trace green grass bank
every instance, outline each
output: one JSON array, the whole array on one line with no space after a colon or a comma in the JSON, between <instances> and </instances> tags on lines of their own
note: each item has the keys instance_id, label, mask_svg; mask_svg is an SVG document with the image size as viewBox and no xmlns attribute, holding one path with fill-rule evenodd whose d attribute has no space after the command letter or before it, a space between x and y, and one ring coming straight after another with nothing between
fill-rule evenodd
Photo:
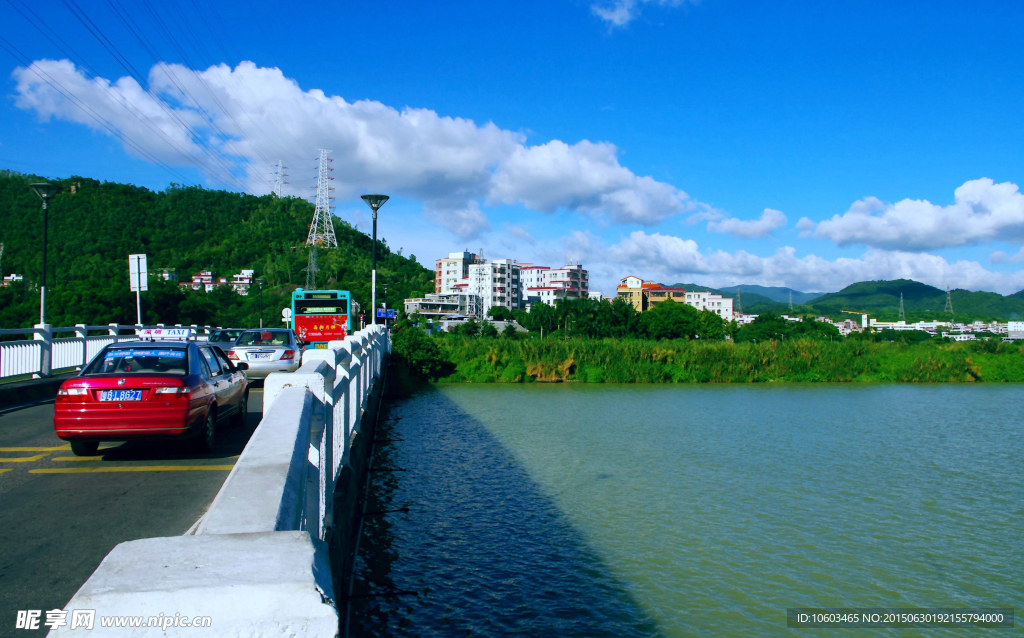
<instances>
[{"instance_id":1,"label":"green grass bank","mask_svg":"<svg viewBox=\"0 0 1024 638\"><path fill-rule=\"evenodd\" d=\"M431 377L446 382L497 383L550 382L627 383L744 383L767 382L1024 382L1024 347L1003 341L913 344L857 340L829 341L801 339L761 343L703 342L696 340L586 339L515 339L450 336L438 338L418 337L396 339L396 353L409 352L412 357L440 358L436 365L420 368L432 370Z\"/></svg>"}]
</instances>

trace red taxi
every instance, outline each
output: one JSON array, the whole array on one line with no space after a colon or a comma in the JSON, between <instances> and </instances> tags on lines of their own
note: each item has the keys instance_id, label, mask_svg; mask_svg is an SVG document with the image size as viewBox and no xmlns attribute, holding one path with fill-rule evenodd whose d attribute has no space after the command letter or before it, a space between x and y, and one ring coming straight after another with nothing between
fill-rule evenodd
<instances>
[{"instance_id":1,"label":"red taxi","mask_svg":"<svg viewBox=\"0 0 1024 638\"><path fill-rule=\"evenodd\" d=\"M55 401L54 425L57 437L70 442L73 453L80 456L96 454L100 441L123 441L147 438L196 438L201 449L209 450L216 438L219 424L229 419L244 425L247 410L246 363L233 364L218 347L192 342L137 342L108 345L78 376L62 383Z\"/></svg>"}]
</instances>

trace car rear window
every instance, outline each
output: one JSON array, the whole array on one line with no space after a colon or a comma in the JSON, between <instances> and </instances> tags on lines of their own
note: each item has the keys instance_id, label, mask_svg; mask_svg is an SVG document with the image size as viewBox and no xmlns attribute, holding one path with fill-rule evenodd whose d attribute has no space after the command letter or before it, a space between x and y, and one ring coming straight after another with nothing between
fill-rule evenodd
<instances>
[{"instance_id":1,"label":"car rear window","mask_svg":"<svg viewBox=\"0 0 1024 638\"><path fill-rule=\"evenodd\" d=\"M186 348L162 348L133 347L129 348L109 348L92 362L85 371L83 375L108 374L159 374L186 375L188 368L188 357Z\"/></svg>"},{"instance_id":2,"label":"car rear window","mask_svg":"<svg viewBox=\"0 0 1024 638\"><path fill-rule=\"evenodd\" d=\"M215 331L209 336L209 341L216 342L233 342L242 334L243 330L223 330L219 331Z\"/></svg>"},{"instance_id":3,"label":"car rear window","mask_svg":"<svg viewBox=\"0 0 1024 638\"><path fill-rule=\"evenodd\" d=\"M248 331L242 334L235 345L240 346L285 346L290 345L290 332L278 330L274 331L260 331Z\"/></svg>"}]
</instances>

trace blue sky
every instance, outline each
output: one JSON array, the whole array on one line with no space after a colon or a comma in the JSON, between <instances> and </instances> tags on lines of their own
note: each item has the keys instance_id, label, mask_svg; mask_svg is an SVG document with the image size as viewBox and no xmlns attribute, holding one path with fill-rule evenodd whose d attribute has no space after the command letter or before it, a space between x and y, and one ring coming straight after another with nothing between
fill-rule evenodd
<instances>
[{"instance_id":1,"label":"blue sky","mask_svg":"<svg viewBox=\"0 0 1024 638\"><path fill-rule=\"evenodd\" d=\"M484 248L485 255L550 264L579 258L605 293L626 273L664 282L786 285L805 290L834 290L857 280L906 277L937 285L1012 292L1024 288L1024 198L1020 193L1023 69L1019 42L1021 3L642 1L288 3L107 3L73 4L108 41L105 49L62 1L0 3L0 34L14 54L0 50L7 79L0 107L0 166L57 177L76 174L161 188L176 180L266 193L273 161L281 157L289 167L289 194L311 196L317 148L333 149L338 215L367 229L369 220L357 195L372 189L395 195L381 212L380 234L427 265L449 250ZM48 19L50 42L15 10L27 7ZM85 105L106 120L102 127L79 106ZM126 23L145 36L144 48Z\"/></svg>"}]
</instances>

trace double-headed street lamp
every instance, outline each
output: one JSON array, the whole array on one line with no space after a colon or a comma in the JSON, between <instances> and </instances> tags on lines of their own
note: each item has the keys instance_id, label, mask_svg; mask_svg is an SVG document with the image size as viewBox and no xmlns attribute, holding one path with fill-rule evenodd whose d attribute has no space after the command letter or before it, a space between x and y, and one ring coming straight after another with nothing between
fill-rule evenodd
<instances>
[{"instance_id":1,"label":"double-headed street lamp","mask_svg":"<svg viewBox=\"0 0 1024 638\"><path fill-rule=\"evenodd\" d=\"M372 245L371 295L371 324L376 324L376 243L377 213L379 209L389 198L389 196L380 194L369 194L360 196L370 207L372 211L373 226Z\"/></svg>"},{"instance_id":2,"label":"double-headed street lamp","mask_svg":"<svg viewBox=\"0 0 1024 638\"><path fill-rule=\"evenodd\" d=\"M262 293L263 289L267 282L265 278L261 277L257 278L256 282L259 287L260 318L260 328L263 329L263 312Z\"/></svg>"},{"instance_id":3,"label":"double-headed street lamp","mask_svg":"<svg viewBox=\"0 0 1024 638\"><path fill-rule=\"evenodd\" d=\"M47 224L48 202L56 193L60 187L50 183L34 183L29 185L42 200L42 219L43 223L42 232L42 267L40 289L40 324L45 324L45 301L46 281L47 259Z\"/></svg>"}]
</instances>

